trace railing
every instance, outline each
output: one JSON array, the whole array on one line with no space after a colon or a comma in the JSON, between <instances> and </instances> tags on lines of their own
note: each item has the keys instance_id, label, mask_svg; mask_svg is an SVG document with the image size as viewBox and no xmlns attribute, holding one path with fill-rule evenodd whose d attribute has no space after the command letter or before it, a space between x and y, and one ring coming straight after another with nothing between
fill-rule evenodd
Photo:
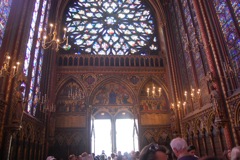
<instances>
[{"instance_id":1,"label":"railing","mask_svg":"<svg viewBox=\"0 0 240 160\"><path fill-rule=\"evenodd\" d=\"M58 59L57 60L58 66L101 66L106 67L110 66L117 67L164 67L163 58L159 56L111 56L93 55L58 55Z\"/></svg>"}]
</instances>

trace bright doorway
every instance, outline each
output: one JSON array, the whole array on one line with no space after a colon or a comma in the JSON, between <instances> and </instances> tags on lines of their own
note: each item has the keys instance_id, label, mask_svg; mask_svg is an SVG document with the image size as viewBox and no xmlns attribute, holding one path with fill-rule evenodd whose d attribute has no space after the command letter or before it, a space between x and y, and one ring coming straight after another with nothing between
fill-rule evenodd
<instances>
[{"instance_id":1,"label":"bright doorway","mask_svg":"<svg viewBox=\"0 0 240 160\"><path fill-rule=\"evenodd\" d=\"M124 112L115 117L112 117L106 113L101 113L100 116L98 115L93 119L92 120L92 152L98 155L102 154L103 149L108 157L112 153L116 153L119 151L121 151L123 155L124 152L139 151L138 132L138 123L136 119L134 120L131 115ZM101 115L103 116L101 119Z\"/></svg>"},{"instance_id":2,"label":"bright doorway","mask_svg":"<svg viewBox=\"0 0 240 160\"><path fill-rule=\"evenodd\" d=\"M117 151L121 151L123 155L124 152L138 151L139 150L138 146L138 138L137 131L135 127L137 127L134 123L134 119L116 119L116 147Z\"/></svg>"},{"instance_id":3,"label":"bright doorway","mask_svg":"<svg viewBox=\"0 0 240 160\"><path fill-rule=\"evenodd\" d=\"M109 119L96 119L95 118L93 126L94 124L92 139L92 151L95 152L96 155L98 155L102 154L103 149L105 152L105 154L110 155L112 151L112 145L111 126L111 120Z\"/></svg>"}]
</instances>

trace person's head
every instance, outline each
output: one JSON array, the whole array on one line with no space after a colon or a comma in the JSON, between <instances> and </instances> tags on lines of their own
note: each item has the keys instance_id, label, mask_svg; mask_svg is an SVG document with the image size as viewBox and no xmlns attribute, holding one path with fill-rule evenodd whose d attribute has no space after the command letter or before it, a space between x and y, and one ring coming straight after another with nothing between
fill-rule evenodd
<instances>
[{"instance_id":1,"label":"person's head","mask_svg":"<svg viewBox=\"0 0 240 160\"><path fill-rule=\"evenodd\" d=\"M114 157L115 159L115 154L113 152L111 155L112 160Z\"/></svg>"},{"instance_id":2,"label":"person's head","mask_svg":"<svg viewBox=\"0 0 240 160\"><path fill-rule=\"evenodd\" d=\"M229 148L228 150L224 150L223 155L223 156L226 160L230 160L231 158L231 150Z\"/></svg>"},{"instance_id":3,"label":"person's head","mask_svg":"<svg viewBox=\"0 0 240 160\"><path fill-rule=\"evenodd\" d=\"M78 160L82 160L82 156L81 155L77 156L76 160L77 159Z\"/></svg>"},{"instance_id":4,"label":"person's head","mask_svg":"<svg viewBox=\"0 0 240 160\"><path fill-rule=\"evenodd\" d=\"M137 151L135 153L135 158L139 159L140 155L140 153L141 152Z\"/></svg>"},{"instance_id":5,"label":"person's head","mask_svg":"<svg viewBox=\"0 0 240 160\"><path fill-rule=\"evenodd\" d=\"M240 146L236 146L238 147L234 147L231 152L231 160L240 160Z\"/></svg>"},{"instance_id":6,"label":"person's head","mask_svg":"<svg viewBox=\"0 0 240 160\"><path fill-rule=\"evenodd\" d=\"M69 156L68 159L69 160L76 160L76 156L73 154Z\"/></svg>"},{"instance_id":7,"label":"person's head","mask_svg":"<svg viewBox=\"0 0 240 160\"><path fill-rule=\"evenodd\" d=\"M83 152L81 155L81 157L87 157L88 155L88 153L87 152Z\"/></svg>"},{"instance_id":8,"label":"person's head","mask_svg":"<svg viewBox=\"0 0 240 160\"><path fill-rule=\"evenodd\" d=\"M122 155L121 151L118 151L118 155Z\"/></svg>"},{"instance_id":9,"label":"person's head","mask_svg":"<svg viewBox=\"0 0 240 160\"><path fill-rule=\"evenodd\" d=\"M123 159L128 159L129 155L127 152L124 152L123 157Z\"/></svg>"},{"instance_id":10,"label":"person's head","mask_svg":"<svg viewBox=\"0 0 240 160\"><path fill-rule=\"evenodd\" d=\"M56 160L56 158L52 156L48 156L46 160Z\"/></svg>"},{"instance_id":11,"label":"person's head","mask_svg":"<svg viewBox=\"0 0 240 160\"><path fill-rule=\"evenodd\" d=\"M100 155L100 160L105 160L105 155L103 154Z\"/></svg>"},{"instance_id":12,"label":"person's head","mask_svg":"<svg viewBox=\"0 0 240 160\"><path fill-rule=\"evenodd\" d=\"M129 155L129 156L131 159L135 159L135 152L133 151L131 151Z\"/></svg>"},{"instance_id":13,"label":"person's head","mask_svg":"<svg viewBox=\"0 0 240 160\"><path fill-rule=\"evenodd\" d=\"M127 152L124 152L123 156L122 157L123 160L127 160L129 156Z\"/></svg>"},{"instance_id":14,"label":"person's head","mask_svg":"<svg viewBox=\"0 0 240 160\"><path fill-rule=\"evenodd\" d=\"M186 142L183 138L177 137L178 138L174 138L171 142L170 145L173 151L177 158L178 156L179 158L179 155L186 153L187 153L187 147L188 147Z\"/></svg>"},{"instance_id":15,"label":"person's head","mask_svg":"<svg viewBox=\"0 0 240 160\"><path fill-rule=\"evenodd\" d=\"M140 160L167 160L168 158L168 149L164 146L153 143L150 144L144 147L140 153Z\"/></svg>"},{"instance_id":16,"label":"person's head","mask_svg":"<svg viewBox=\"0 0 240 160\"><path fill-rule=\"evenodd\" d=\"M189 154L193 155L194 156L196 151L196 147L192 145L190 145L187 150Z\"/></svg>"}]
</instances>

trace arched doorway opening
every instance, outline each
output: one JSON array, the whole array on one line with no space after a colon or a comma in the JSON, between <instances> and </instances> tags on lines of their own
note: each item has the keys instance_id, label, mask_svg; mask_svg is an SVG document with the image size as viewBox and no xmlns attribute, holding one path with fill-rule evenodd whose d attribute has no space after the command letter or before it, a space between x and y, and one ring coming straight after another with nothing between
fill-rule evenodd
<instances>
[{"instance_id":1,"label":"arched doorway opening","mask_svg":"<svg viewBox=\"0 0 240 160\"><path fill-rule=\"evenodd\" d=\"M126 152L137 151L139 150L138 133L138 123L137 119L135 119L131 112L127 110L123 110L114 115L111 115L111 114L105 111L100 111L96 114L92 116L91 127L91 131L92 135L91 140L92 146L91 144L91 149L96 155L100 155L104 151L105 154L109 156L112 153L116 153L120 150L122 154Z\"/></svg>"}]
</instances>

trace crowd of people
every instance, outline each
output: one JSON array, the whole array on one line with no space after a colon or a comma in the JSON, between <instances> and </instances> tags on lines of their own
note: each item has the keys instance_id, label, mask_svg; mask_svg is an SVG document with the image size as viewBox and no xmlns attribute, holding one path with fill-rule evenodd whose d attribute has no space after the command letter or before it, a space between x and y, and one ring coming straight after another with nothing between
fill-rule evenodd
<instances>
[{"instance_id":1,"label":"crowd of people","mask_svg":"<svg viewBox=\"0 0 240 160\"><path fill-rule=\"evenodd\" d=\"M152 143L144 147L141 151L142 152L136 152L132 151L131 153L126 153L122 154L120 151L116 154L112 153L109 157L104 152L104 150L101 155L89 154L85 152L78 156L72 155L69 156L68 160L199 160L240 160L240 146L234 147L234 148L230 150L226 150L223 154L224 155L218 155L215 157L209 156L203 157L199 157L195 154L196 148L193 146L188 146L186 141L182 138L179 137L174 139L170 142L171 149L170 151L167 147L153 143ZM48 156L47 160L55 160L57 159L52 156Z\"/></svg>"}]
</instances>

